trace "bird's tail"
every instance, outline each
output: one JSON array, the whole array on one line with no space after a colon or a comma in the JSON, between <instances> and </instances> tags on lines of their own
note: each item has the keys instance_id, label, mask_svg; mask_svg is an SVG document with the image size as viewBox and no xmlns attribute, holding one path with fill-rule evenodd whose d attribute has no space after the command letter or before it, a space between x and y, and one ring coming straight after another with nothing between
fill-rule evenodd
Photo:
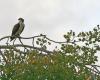
<instances>
[{"instance_id":1,"label":"bird's tail","mask_svg":"<svg viewBox=\"0 0 100 80\"><path fill-rule=\"evenodd\" d=\"M10 42L16 37L11 36L10 38Z\"/></svg>"}]
</instances>

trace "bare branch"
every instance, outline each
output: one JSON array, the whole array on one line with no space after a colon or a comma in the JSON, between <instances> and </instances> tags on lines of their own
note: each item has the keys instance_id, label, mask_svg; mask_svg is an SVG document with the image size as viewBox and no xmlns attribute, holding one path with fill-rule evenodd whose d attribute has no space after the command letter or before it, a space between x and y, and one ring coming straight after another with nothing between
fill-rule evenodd
<instances>
[{"instance_id":1,"label":"bare branch","mask_svg":"<svg viewBox=\"0 0 100 80\"><path fill-rule=\"evenodd\" d=\"M22 51L21 51L16 48L17 47L30 48L34 49L48 53L52 53L52 51L49 51L42 48L34 47L34 38L40 37L44 37L49 40L52 41L54 40L50 40L50 39L45 36L47 35L42 35L41 33L41 35L30 37L18 37L20 40L21 44L14 45L16 44L12 45L0 45L0 48L3 49L12 49L17 52L26 53ZM28 45L24 45L21 40L22 39L32 39L33 40L32 43L33 45L32 46ZM0 39L0 41L1 41L5 39L8 39L12 36L6 36ZM7 40L7 42L8 42L8 41Z\"/></svg>"},{"instance_id":2,"label":"bare branch","mask_svg":"<svg viewBox=\"0 0 100 80\"><path fill-rule=\"evenodd\" d=\"M2 52L0 48L0 53L3 59L6 63L7 65L8 62Z\"/></svg>"},{"instance_id":3,"label":"bare branch","mask_svg":"<svg viewBox=\"0 0 100 80\"><path fill-rule=\"evenodd\" d=\"M7 36L0 38L0 41L7 38L10 38L12 36Z\"/></svg>"},{"instance_id":4,"label":"bare branch","mask_svg":"<svg viewBox=\"0 0 100 80\"><path fill-rule=\"evenodd\" d=\"M26 53L16 48L12 45L0 45L0 49L12 49L17 52L19 52L24 54Z\"/></svg>"},{"instance_id":5,"label":"bare branch","mask_svg":"<svg viewBox=\"0 0 100 80\"><path fill-rule=\"evenodd\" d=\"M24 47L34 49L48 53L54 53L51 51L49 51L42 48L35 47L28 45L17 44L13 45L0 45L0 48L3 49L12 49L17 52L26 53L21 51L17 49L15 48L17 47Z\"/></svg>"},{"instance_id":6,"label":"bare branch","mask_svg":"<svg viewBox=\"0 0 100 80\"><path fill-rule=\"evenodd\" d=\"M27 37L19 37L17 38L24 39L33 39L39 37L44 37L48 40L55 43L61 43L59 44L64 43L68 43L66 42L61 42L52 40L49 38L45 36L47 35L37 35L39 36ZM0 41L7 38L10 38L12 36L6 36L2 38L1 37Z\"/></svg>"}]
</instances>

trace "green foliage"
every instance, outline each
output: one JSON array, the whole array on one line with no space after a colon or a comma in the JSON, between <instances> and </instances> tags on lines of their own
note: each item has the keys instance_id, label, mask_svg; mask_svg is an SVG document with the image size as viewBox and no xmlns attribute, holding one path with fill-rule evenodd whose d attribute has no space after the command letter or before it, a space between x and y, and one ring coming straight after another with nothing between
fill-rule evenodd
<instances>
[{"instance_id":1,"label":"green foliage","mask_svg":"<svg viewBox=\"0 0 100 80\"><path fill-rule=\"evenodd\" d=\"M37 38L36 44L38 45L43 49L47 49L47 46L52 44L44 38L46 37L41 37L43 38ZM41 35L42 35L42 34L41 33Z\"/></svg>"},{"instance_id":2,"label":"green foliage","mask_svg":"<svg viewBox=\"0 0 100 80\"><path fill-rule=\"evenodd\" d=\"M98 25L97 28L94 28L93 31L85 32L80 32L80 33L76 35L72 30L66 34L64 35L64 39L65 37L67 43L61 45L61 49L50 54L40 54L39 51L35 50L30 50L26 55L17 53L12 50L5 50L4 53L5 58L6 56L7 62L7 63L0 64L1 75L0 80L92 80L92 78L91 74L92 74L90 69L85 66L88 65L95 64L95 63L97 60L97 56L94 55L100 50L98 42L99 44L100 40L100 29ZM46 44L50 44L46 39L38 38L37 42L36 40L37 45L41 46L42 48L44 45L46 50ZM100 79L100 75L98 73L96 76L98 80Z\"/></svg>"}]
</instances>

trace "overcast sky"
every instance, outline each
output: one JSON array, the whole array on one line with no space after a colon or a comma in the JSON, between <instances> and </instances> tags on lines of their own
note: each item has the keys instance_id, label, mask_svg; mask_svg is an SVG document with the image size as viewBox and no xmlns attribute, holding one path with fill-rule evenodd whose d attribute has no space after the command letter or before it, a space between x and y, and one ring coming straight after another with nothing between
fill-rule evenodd
<instances>
[{"instance_id":1,"label":"overcast sky","mask_svg":"<svg viewBox=\"0 0 100 80\"><path fill-rule=\"evenodd\" d=\"M14 24L15 24L19 21L16 20L20 17L23 17L25 20L25 24L26 26L24 31L22 35L23 36L31 36L36 35L42 33L46 34L49 37L56 40L61 40L63 35L64 34L71 29L75 31L83 31L92 29L95 26L100 23L100 16L99 18L100 12L100 1L98 0L0 0L0 32L0 36L10 35Z\"/></svg>"},{"instance_id":2,"label":"overcast sky","mask_svg":"<svg viewBox=\"0 0 100 80\"><path fill-rule=\"evenodd\" d=\"M18 21L16 20L20 17L24 18L25 20L25 24L26 26L24 31L21 35L26 37L29 36L37 35L41 33L43 33L47 35L48 37L57 41L59 41L63 40L63 34L64 34L68 31L72 29L73 30L76 32L82 31L86 31L90 30L97 25L100 24L100 0L0 0L0 37L8 35L10 35L12 31L13 25L17 23Z\"/></svg>"}]
</instances>

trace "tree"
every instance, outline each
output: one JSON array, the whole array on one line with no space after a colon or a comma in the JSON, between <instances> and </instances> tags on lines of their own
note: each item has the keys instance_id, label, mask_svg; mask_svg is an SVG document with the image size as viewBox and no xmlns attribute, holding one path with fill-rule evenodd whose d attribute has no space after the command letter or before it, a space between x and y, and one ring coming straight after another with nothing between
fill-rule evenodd
<instances>
[{"instance_id":1,"label":"tree","mask_svg":"<svg viewBox=\"0 0 100 80\"><path fill-rule=\"evenodd\" d=\"M99 44L100 40L100 29L98 24L97 27L92 30L93 31L85 32L80 32L79 34L75 34L72 30L68 32L64 36L64 38L67 40L64 42L60 42L54 41L42 35L42 38L37 38L36 43L36 44L41 47L38 47L27 45L22 44L18 46L18 44L10 45L0 45L1 53L3 60L1 60L0 69L1 73L0 75L1 75L0 79L3 80L91 80L95 78L95 79L99 80L100 78L100 71L87 67L89 65L93 67L93 66L98 60L97 56L94 55L98 52L99 52L100 48ZM59 43L61 46L61 48L57 50L51 51L47 50L47 44L49 44L49 45L54 42L55 43ZM19 46L29 49L25 52L19 50L15 47L21 47ZM31 37L32 39L35 37ZM3 37L1 40L4 39ZM97 67L97 65L94 66ZM24 39L26 39L25 37ZM27 39L29 39L28 37ZM95 69L97 69L96 67ZM22 37L21 38L22 40ZM3 49L5 50L2 50Z\"/></svg>"}]
</instances>

